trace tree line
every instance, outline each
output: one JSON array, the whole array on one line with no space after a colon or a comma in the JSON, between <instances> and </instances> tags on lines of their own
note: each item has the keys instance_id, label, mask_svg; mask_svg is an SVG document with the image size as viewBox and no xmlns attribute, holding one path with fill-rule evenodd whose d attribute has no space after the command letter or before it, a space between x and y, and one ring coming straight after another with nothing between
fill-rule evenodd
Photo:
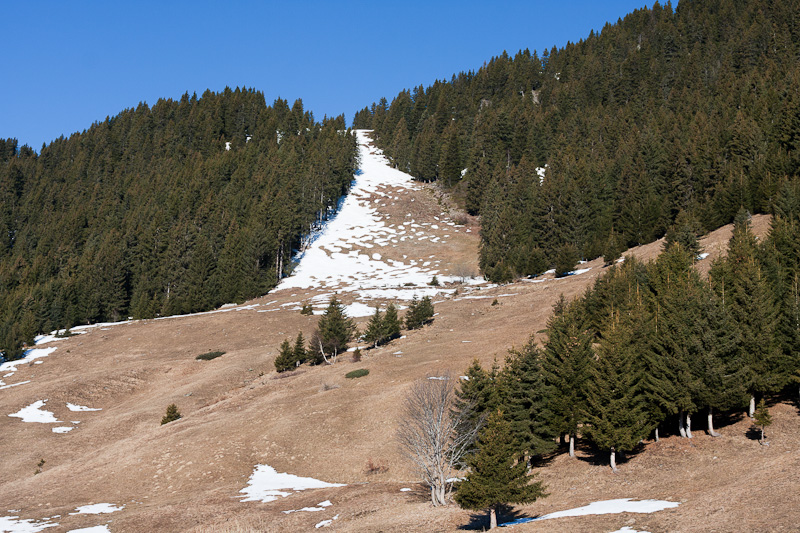
<instances>
[{"instance_id":1,"label":"tree line","mask_svg":"<svg viewBox=\"0 0 800 533\"><path fill-rule=\"evenodd\" d=\"M610 246L626 248L661 238L681 213L687 213L707 231L731 222L741 206L752 213L768 212L784 178L797 176L800 168L800 24L798 0L740 2L736 0L690 0L673 7L669 2L638 10L575 43L537 53L526 50L512 56L504 52L475 71L463 72L444 80L402 91L389 102L386 97L355 114L354 127L375 129L375 138L397 167L424 181L437 180L462 199L469 213L482 215L480 266L488 279L499 281L538 274L555 265L560 252L589 260L604 254Z\"/></svg>"},{"instance_id":2,"label":"tree line","mask_svg":"<svg viewBox=\"0 0 800 533\"><path fill-rule=\"evenodd\" d=\"M161 99L151 107L144 103L92 125L89 129L43 146L39 154L11 138L0 142L0 351L6 359L17 358L37 333L95 322L195 312L262 295L290 270L292 252L302 246L303 236L329 216L348 189L358 164L356 140L346 128L344 116L316 121L299 99L291 106L281 98L268 107L261 91L227 88L220 93L184 94L179 100Z\"/></svg>"}]
</instances>

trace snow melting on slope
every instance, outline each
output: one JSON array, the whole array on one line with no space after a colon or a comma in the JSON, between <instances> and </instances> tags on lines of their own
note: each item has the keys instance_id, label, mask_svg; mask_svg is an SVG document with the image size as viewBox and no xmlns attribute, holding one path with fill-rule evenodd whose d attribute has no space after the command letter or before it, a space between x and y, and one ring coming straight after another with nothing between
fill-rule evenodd
<instances>
[{"instance_id":1,"label":"snow melting on slope","mask_svg":"<svg viewBox=\"0 0 800 533\"><path fill-rule=\"evenodd\" d=\"M10 414L7 416L21 418L23 422L34 423L59 423L60 421L56 418L52 412L41 409L48 400L39 400L15 413Z\"/></svg>"},{"instance_id":2,"label":"snow melting on slope","mask_svg":"<svg viewBox=\"0 0 800 533\"><path fill-rule=\"evenodd\" d=\"M400 261L383 258L380 254L367 250L377 245L382 246L410 239L422 240L432 238L422 232L422 226L433 226L429 224L417 224L413 219L393 228L385 223L375 206L386 204L381 198L375 201L374 197L396 199L397 190L418 190L419 186L413 183L411 176L388 166L387 161L380 151L369 147L369 131L358 130L361 170L336 216L323 227L318 234L309 239L312 244L300 255L299 262L292 275L282 280L275 290L316 288L355 292L363 299L386 298L410 299L455 290L431 287L427 285L436 274L441 282L450 281L449 277L439 275L439 270L431 268L436 265L426 261L420 266L415 260Z\"/></svg>"},{"instance_id":3,"label":"snow melting on slope","mask_svg":"<svg viewBox=\"0 0 800 533\"><path fill-rule=\"evenodd\" d=\"M38 348L30 349L25 351L22 359L7 362L0 364L0 378L6 378L11 377L18 369L18 365L27 364L34 360L48 356L56 350L56 347L50 347L48 348ZM28 383L28 381L7 385L0 379L0 390L9 388L26 383Z\"/></svg>"},{"instance_id":4,"label":"snow melting on slope","mask_svg":"<svg viewBox=\"0 0 800 533\"><path fill-rule=\"evenodd\" d=\"M619 499L594 502L582 507L552 513L535 518L522 518L502 524L501 527L526 523L534 521L566 517L609 514L615 514L627 512L634 513L650 513L679 506L679 502L673 502L653 499L635 501L630 498Z\"/></svg>"},{"instance_id":5,"label":"snow melting on slope","mask_svg":"<svg viewBox=\"0 0 800 533\"><path fill-rule=\"evenodd\" d=\"M70 515L87 514L106 514L115 512L124 509L124 505L119 507L113 504L107 503L94 504L86 505L76 508L76 512L70 513Z\"/></svg>"},{"instance_id":6,"label":"snow melting on slope","mask_svg":"<svg viewBox=\"0 0 800 533\"><path fill-rule=\"evenodd\" d=\"M273 468L267 465L257 465L250 477L247 486L239 492L245 495L241 501L253 501L270 502L275 500L279 497L286 497L292 494L292 491L300 491L308 489L339 487L345 486L345 484L329 483L312 478L298 476L286 473L279 473Z\"/></svg>"},{"instance_id":7,"label":"snow melting on slope","mask_svg":"<svg viewBox=\"0 0 800 533\"><path fill-rule=\"evenodd\" d=\"M36 533L45 529L58 526L58 524L46 521L38 521L30 519L21 519L17 516L10 516L0 517L0 532L17 533Z\"/></svg>"}]
</instances>

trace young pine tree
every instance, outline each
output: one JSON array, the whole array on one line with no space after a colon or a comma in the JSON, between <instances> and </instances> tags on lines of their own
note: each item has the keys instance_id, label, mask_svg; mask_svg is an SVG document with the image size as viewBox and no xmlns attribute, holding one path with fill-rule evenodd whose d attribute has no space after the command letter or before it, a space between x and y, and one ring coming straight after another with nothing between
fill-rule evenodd
<instances>
[{"instance_id":1,"label":"young pine tree","mask_svg":"<svg viewBox=\"0 0 800 533\"><path fill-rule=\"evenodd\" d=\"M754 422L760 429L760 436L759 443L763 445L765 443L764 438L764 429L772 424L772 419L763 397L759 402L759 403L754 414Z\"/></svg>"},{"instance_id":2,"label":"young pine tree","mask_svg":"<svg viewBox=\"0 0 800 533\"><path fill-rule=\"evenodd\" d=\"M390 303L387 308L383 318L383 342L387 343L395 339L400 337L401 329L401 325L395 305Z\"/></svg>"},{"instance_id":3,"label":"young pine tree","mask_svg":"<svg viewBox=\"0 0 800 533\"><path fill-rule=\"evenodd\" d=\"M307 351L305 345L305 339L302 332L298 332L292 352L292 356L294 367L298 366L306 361L307 357Z\"/></svg>"},{"instance_id":4,"label":"young pine tree","mask_svg":"<svg viewBox=\"0 0 800 533\"><path fill-rule=\"evenodd\" d=\"M461 507L474 510L489 510L491 530L497 526L496 510L501 505L516 503L520 504L529 503L547 495L541 481L532 482L527 473L527 463L520 459L515 449L515 442L510 423L503 419L502 411L495 411L489 418L486 425L479 433L477 451L467 457L466 462L471 469L465 480L459 483L456 488L455 500Z\"/></svg>"},{"instance_id":5,"label":"young pine tree","mask_svg":"<svg viewBox=\"0 0 800 533\"><path fill-rule=\"evenodd\" d=\"M179 419L182 417L175 403L168 406L165 414L161 421L161 426L171 422Z\"/></svg>"},{"instance_id":6,"label":"young pine tree","mask_svg":"<svg viewBox=\"0 0 800 533\"><path fill-rule=\"evenodd\" d=\"M312 337L310 348L315 357L314 362L320 365L323 361L330 363L335 362L337 356L347 350L348 344L352 339L356 330L355 322L345 314L345 306L334 297L319 320L317 329Z\"/></svg>"},{"instance_id":7,"label":"young pine tree","mask_svg":"<svg viewBox=\"0 0 800 533\"><path fill-rule=\"evenodd\" d=\"M383 339L384 329L384 318L379 309L376 308L375 313L370 319L367 325L363 338L366 343L376 347L380 344Z\"/></svg>"},{"instance_id":8,"label":"young pine tree","mask_svg":"<svg viewBox=\"0 0 800 533\"><path fill-rule=\"evenodd\" d=\"M282 372L294 369L296 365L295 364L294 351L288 339L285 339L282 343L279 349L279 353L274 360L274 364L277 372Z\"/></svg>"}]
</instances>

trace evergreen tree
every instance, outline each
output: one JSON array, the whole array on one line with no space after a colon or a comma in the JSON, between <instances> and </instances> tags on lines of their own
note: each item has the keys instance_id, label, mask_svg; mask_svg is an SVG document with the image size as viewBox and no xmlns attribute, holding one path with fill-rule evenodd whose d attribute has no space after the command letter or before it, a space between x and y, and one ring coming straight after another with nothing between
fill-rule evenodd
<instances>
[{"instance_id":1,"label":"evergreen tree","mask_svg":"<svg viewBox=\"0 0 800 533\"><path fill-rule=\"evenodd\" d=\"M592 377L587 386L587 419L589 437L600 449L610 450L610 463L612 470L616 471L616 451L631 451L651 430L648 419L646 399L642 393L641 384L643 377L637 362L638 345L641 341L636 337L633 325L638 318L625 311L619 311L610 317L598 353L598 362L590 369Z\"/></svg>"},{"instance_id":2,"label":"evergreen tree","mask_svg":"<svg viewBox=\"0 0 800 533\"><path fill-rule=\"evenodd\" d=\"M344 305L334 296L323 314L319 319L317 329L312 337L310 345L310 351L315 356L314 361L317 365L323 362L334 363L338 355L346 351L349 343L355 334L356 328L354 321L347 317Z\"/></svg>"},{"instance_id":3,"label":"evergreen tree","mask_svg":"<svg viewBox=\"0 0 800 533\"><path fill-rule=\"evenodd\" d=\"M572 243L567 243L560 247L555 258L555 277L561 277L566 276L569 272L573 271L575 266L579 259L578 249Z\"/></svg>"},{"instance_id":4,"label":"evergreen tree","mask_svg":"<svg viewBox=\"0 0 800 533\"><path fill-rule=\"evenodd\" d=\"M380 344L383 339L384 333L384 320L383 316L378 308L376 308L374 315L369 319L363 339L368 344L372 344L375 348Z\"/></svg>"},{"instance_id":5,"label":"evergreen tree","mask_svg":"<svg viewBox=\"0 0 800 533\"><path fill-rule=\"evenodd\" d=\"M477 451L466 458L466 462L470 469L465 480L457 484L455 500L462 507L475 510L489 509L491 530L497 526L496 510L501 505L513 503L529 503L547 495L541 481L533 482L527 471L527 465L515 451L515 444L510 424L504 420L501 410L490 415L486 425L479 433Z\"/></svg>"},{"instance_id":6,"label":"evergreen tree","mask_svg":"<svg viewBox=\"0 0 800 533\"><path fill-rule=\"evenodd\" d=\"M302 332L298 332L292 352L292 358L295 366L298 366L306 361L307 355L305 344L305 339Z\"/></svg>"},{"instance_id":7,"label":"evergreen tree","mask_svg":"<svg viewBox=\"0 0 800 533\"><path fill-rule=\"evenodd\" d=\"M574 457L574 444L579 425L582 421L586 407L586 384L589 377L589 370L593 356L592 345L592 336L585 330L581 328L580 320L575 311L575 306L568 306L562 295L553 314L548 322L548 339L544 346L544 355L542 365L545 386L547 387L547 404L551 419L550 426L559 434L567 434L569 438L569 456Z\"/></svg>"},{"instance_id":8,"label":"evergreen tree","mask_svg":"<svg viewBox=\"0 0 800 533\"><path fill-rule=\"evenodd\" d=\"M556 447L555 442L556 431L553 423L554 417L550 407L550 391L546 386L542 368L543 364L542 353L532 339L520 350L510 350L503 369L499 376L498 388L500 393L501 409L506 413L505 417L511 426L511 431L516 443L516 450L524 457L539 457L553 451Z\"/></svg>"},{"instance_id":9,"label":"evergreen tree","mask_svg":"<svg viewBox=\"0 0 800 533\"><path fill-rule=\"evenodd\" d=\"M274 360L274 364L277 372L283 372L289 370L293 370L296 366L295 364L294 351L291 346L288 339L285 339L282 343L279 349L279 353Z\"/></svg>"},{"instance_id":10,"label":"evergreen tree","mask_svg":"<svg viewBox=\"0 0 800 533\"><path fill-rule=\"evenodd\" d=\"M412 330L421 328L433 320L434 311L433 304L429 296L426 296L419 300L414 296L411 301L405 316L405 323L406 329Z\"/></svg>"},{"instance_id":11,"label":"evergreen tree","mask_svg":"<svg viewBox=\"0 0 800 533\"><path fill-rule=\"evenodd\" d=\"M383 317L382 332L382 342L387 343L401 336L401 327L400 320L398 317L397 309L393 303L390 303L387 307L386 311Z\"/></svg>"},{"instance_id":12,"label":"evergreen tree","mask_svg":"<svg viewBox=\"0 0 800 533\"><path fill-rule=\"evenodd\" d=\"M760 429L760 436L759 443L763 445L765 443L764 438L764 429L772 424L772 419L763 397L759 402L754 415L754 422Z\"/></svg>"},{"instance_id":13,"label":"evergreen tree","mask_svg":"<svg viewBox=\"0 0 800 533\"><path fill-rule=\"evenodd\" d=\"M171 422L182 418L182 417L175 403L168 406L165 414L161 421L161 426Z\"/></svg>"}]
</instances>

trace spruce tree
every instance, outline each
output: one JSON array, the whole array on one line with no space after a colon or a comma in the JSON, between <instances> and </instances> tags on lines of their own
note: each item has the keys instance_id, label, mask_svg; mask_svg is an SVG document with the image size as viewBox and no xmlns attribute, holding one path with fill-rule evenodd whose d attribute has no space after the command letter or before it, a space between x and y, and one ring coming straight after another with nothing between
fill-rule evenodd
<instances>
[{"instance_id":1,"label":"spruce tree","mask_svg":"<svg viewBox=\"0 0 800 533\"><path fill-rule=\"evenodd\" d=\"M515 444L510 424L504 419L501 411L495 411L489 417L486 425L479 433L477 451L467 457L466 462L470 469L464 481L457 483L455 500L461 507L474 510L489 510L491 530L497 526L496 509L502 505L516 503L520 504L529 503L547 495L541 481L531 482L532 478L528 475L526 462L519 457L515 450Z\"/></svg>"},{"instance_id":2,"label":"spruce tree","mask_svg":"<svg viewBox=\"0 0 800 533\"><path fill-rule=\"evenodd\" d=\"M171 422L183 418L179 411L175 403L168 406L165 414L161 421L161 426Z\"/></svg>"},{"instance_id":3,"label":"spruce tree","mask_svg":"<svg viewBox=\"0 0 800 533\"><path fill-rule=\"evenodd\" d=\"M344 305L334 296L323 314L319 319L317 329L312 337L310 344L310 350L315 356L314 363L319 364L323 362L331 363L335 361L339 354L345 352L356 331L356 326L353 320L346 315Z\"/></svg>"},{"instance_id":4,"label":"spruce tree","mask_svg":"<svg viewBox=\"0 0 800 533\"><path fill-rule=\"evenodd\" d=\"M616 451L630 451L652 430L648 419L646 399L642 393L641 384L643 377L637 360L640 340L636 336L633 325L638 318L625 310L615 312L610 318L606 326L598 353L598 359L591 369L591 378L587 387L587 417L589 438L599 447L610 452L610 467L616 472Z\"/></svg>"},{"instance_id":5,"label":"spruce tree","mask_svg":"<svg viewBox=\"0 0 800 533\"><path fill-rule=\"evenodd\" d=\"M419 329L432 321L434 313L433 303L428 295L419 300L414 296L411 301L405 316L405 327L410 330Z\"/></svg>"},{"instance_id":6,"label":"spruce tree","mask_svg":"<svg viewBox=\"0 0 800 533\"><path fill-rule=\"evenodd\" d=\"M375 348L380 344L383 339L384 333L384 318L379 309L377 307L374 314L370 319L367 325L363 338L367 344L372 344Z\"/></svg>"},{"instance_id":7,"label":"spruce tree","mask_svg":"<svg viewBox=\"0 0 800 533\"><path fill-rule=\"evenodd\" d=\"M293 365L298 366L302 364L306 361L307 355L307 351L305 345L305 339L302 332L298 332L292 352Z\"/></svg>"},{"instance_id":8,"label":"spruce tree","mask_svg":"<svg viewBox=\"0 0 800 533\"><path fill-rule=\"evenodd\" d=\"M764 438L764 429L772 424L772 419L763 397L759 402L754 414L754 422L760 429L760 436L759 443L763 445L765 443Z\"/></svg>"},{"instance_id":9,"label":"spruce tree","mask_svg":"<svg viewBox=\"0 0 800 533\"><path fill-rule=\"evenodd\" d=\"M398 317L397 309L393 303L390 303L387 307L386 311L383 317L382 340L383 343L387 343L401 336L401 325L400 320Z\"/></svg>"},{"instance_id":10,"label":"spruce tree","mask_svg":"<svg viewBox=\"0 0 800 533\"><path fill-rule=\"evenodd\" d=\"M569 438L569 456L573 458L575 438L586 407L586 383L589 377L589 370L593 356L592 343L592 336L582 327L574 305L568 306L562 296L547 324L548 339L544 346L542 371L547 392L547 401L552 427L558 434L567 434Z\"/></svg>"},{"instance_id":11,"label":"spruce tree","mask_svg":"<svg viewBox=\"0 0 800 533\"><path fill-rule=\"evenodd\" d=\"M274 364L277 372L282 372L294 369L295 365L294 351L288 339L287 339L282 342L279 349L279 353L274 360Z\"/></svg>"}]
</instances>

